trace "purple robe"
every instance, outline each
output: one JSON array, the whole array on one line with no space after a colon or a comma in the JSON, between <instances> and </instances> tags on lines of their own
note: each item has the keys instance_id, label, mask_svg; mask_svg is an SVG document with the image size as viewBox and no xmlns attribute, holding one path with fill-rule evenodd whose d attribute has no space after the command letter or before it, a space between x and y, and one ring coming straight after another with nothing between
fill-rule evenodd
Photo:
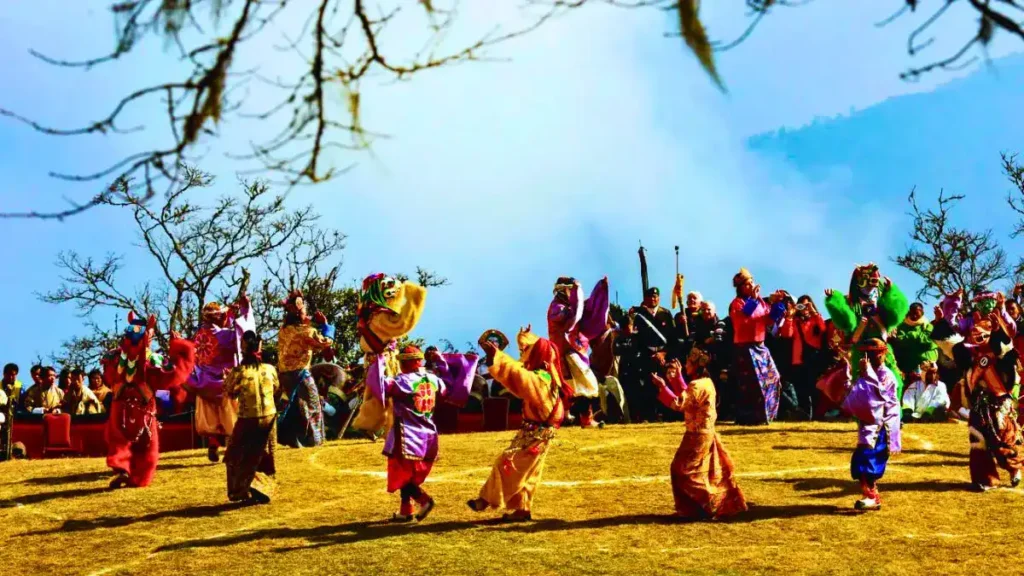
<instances>
[{"instance_id":1,"label":"purple robe","mask_svg":"<svg viewBox=\"0 0 1024 576\"><path fill-rule=\"evenodd\" d=\"M975 322L974 313L969 313L962 316L962 301L954 295L947 295L943 299L940 305L944 318L954 330L962 336L966 337L974 326ZM1016 323L1004 308L1001 312L1002 318L1011 338L1015 335L1016 329Z\"/></svg>"},{"instance_id":2,"label":"purple robe","mask_svg":"<svg viewBox=\"0 0 1024 576\"><path fill-rule=\"evenodd\" d=\"M432 418L436 403L442 399L467 400L478 360L459 355L443 355L443 373L451 379L447 382L440 377L422 370L417 372L400 374L390 378L386 376L383 356L378 356L376 361L370 365L366 379L369 394L385 404L388 398L392 399L393 425L386 439L383 454L389 457L396 456L396 444L400 444L401 456L409 460L435 461L438 451L438 433Z\"/></svg>"},{"instance_id":3,"label":"purple robe","mask_svg":"<svg viewBox=\"0 0 1024 576\"><path fill-rule=\"evenodd\" d=\"M870 366L853 384L843 404L843 408L858 420L858 445L874 447L883 426L887 432L889 453L901 452L900 417L900 404L897 398L897 382L892 372L884 365L876 369Z\"/></svg>"},{"instance_id":4,"label":"purple robe","mask_svg":"<svg viewBox=\"0 0 1024 576\"><path fill-rule=\"evenodd\" d=\"M187 385L194 389L198 395L207 400L219 401L223 395L223 386L224 372L237 366L241 358L241 336L248 330L255 330L255 322L251 307L243 305L239 310L240 316L229 319L228 326L222 327L203 322L193 339L196 346L196 363Z\"/></svg>"},{"instance_id":5,"label":"purple robe","mask_svg":"<svg viewBox=\"0 0 1024 576\"><path fill-rule=\"evenodd\" d=\"M549 340L555 343L562 355L574 352L588 365L587 352L589 348L589 341L602 335L606 329L610 306L608 281L603 279L596 284L589 297L584 302L582 288L578 287L570 293L568 305L557 298L552 300L547 313Z\"/></svg>"}]
</instances>

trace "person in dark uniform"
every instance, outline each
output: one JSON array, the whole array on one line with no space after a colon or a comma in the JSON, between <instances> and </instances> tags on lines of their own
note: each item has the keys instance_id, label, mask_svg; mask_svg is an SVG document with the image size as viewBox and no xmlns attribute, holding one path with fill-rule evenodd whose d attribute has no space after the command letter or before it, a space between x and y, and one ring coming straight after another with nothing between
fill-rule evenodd
<instances>
[{"instance_id":1,"label":"person in dark uniform","mask_svg":"<svg viewBox=\"0 0 1024 576\"><path fill-rule=\"evenodd\" d=\"M660 410L657 398L657 388L651 379L651 374L660 374L666 361L667 354L679 352L673 344L676 339L674 318L670 311L660 306L660 292L658 288L652 287L645 292L643 304L630 310L635 332L635 371L638 389L637 398L639 404L634 421L638 422L653 421L665 411Z\"/></svg>"}]
</instances>

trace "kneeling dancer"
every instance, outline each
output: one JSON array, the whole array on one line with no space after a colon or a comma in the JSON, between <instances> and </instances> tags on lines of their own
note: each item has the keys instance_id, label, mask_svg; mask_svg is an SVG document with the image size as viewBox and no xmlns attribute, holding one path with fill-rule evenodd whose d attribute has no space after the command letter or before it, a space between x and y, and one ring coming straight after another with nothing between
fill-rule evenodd
<instances>
[{"instance_id":1,"label":"kneeling dancer","mask_svg":"<svg viewBox=\"0 0 1024 576\"><path fill-rule=\"evenodd\" d=\"M688 386L682 376L679 361L674 359L668 366L666 372L668 383L657 374L651 377L659 389L659 400L672 410L684 413L686 431L671 465L671 481L677 516L684 519L719 518L730 516L747 510L746 502L734 476L734 465L715 429L717 415L715 386L708 373L709 355L695 346L687 357L685 369L690 381Z\"/></svg>"},{"instance_id":2,"label":"kneeling dancer","mask_svg":"<svg viewBox=\"0 0 1024 576\"><path fill-rule=\"evenodd\" d=\"M560 376L558 351L553 343L532 333L529 326L519 332L517 339L520 351L520 361L515 361L498 349L494 343L482 337L478 344L486 354L486 361L491 375L511 393L523 401L522 426L510 445L495 461L489 478L483 486L477 499L467 502L470 508L478 512L491 508L505 508L511 511L503 516L506 521L528 521L532 519L531 509L533 497L540 479L548 447L565 416L567 399L572 399L574 391Z\"/></svg>"},{"instance_id":3,"label":"kneeling dancer","mask_svg":"<svg viewBox=\"0 0 1024 576\"><path fill-rule=\"evenodd\" d=\"M367 376L368 393L384 405L390 398L393 415L393 424L388 434L383 452L388 457L387 488L389 493L400 492L401 500L399 512L393 515L393 522L406 522L424 520L434 507L434 501L421 487L428 476L438 453L438 433L432 418L437 399L445 399L457 404L465 404L478 358L473 356L451 355L442 356L432 350L430 360L440 376L425 371L425 356L418 347L411 345L404 348L398 356L401 373L393 378L386 376L386 359L379 354L369 368ZM420 510L413 516L413 501Z\"/></svg>"},{"instance_id":4,"label":"kneeling dancer","mask_svg":"<svg viewBox=\"0 0 1024 576\"><path fill-rule=\"evenodd\" d=\"M858 347L862 355L859 366L859 377L852 385L843 404L844 409L858 420L858 445L851 459L851 478L860 482L863 498L854 504L857 510L877 510L881 508L881 501L876 482L883 477L890 454L901 452L900 404L897 398L898 380L886 363L889 352L888 344L877 338L869 338Z\"/></svg>"},{"instance_id":5,"label":"kneeling dancer","mask_svg":"<svg viewBox=\"0 0 1024 576\"><path fill-rule=\"evenodd\" d=\"M269 503L275 489L275 446L277 442L277 414L275 401L280 389L277 371L273 366L262 362L262 342L259 336L252 331L246 331L242 337L242 362L225 376L223 387L223 397L238 401L238 415L225 456L229 501L250 501L262 504Z\"/></svg>"}]
</instances>

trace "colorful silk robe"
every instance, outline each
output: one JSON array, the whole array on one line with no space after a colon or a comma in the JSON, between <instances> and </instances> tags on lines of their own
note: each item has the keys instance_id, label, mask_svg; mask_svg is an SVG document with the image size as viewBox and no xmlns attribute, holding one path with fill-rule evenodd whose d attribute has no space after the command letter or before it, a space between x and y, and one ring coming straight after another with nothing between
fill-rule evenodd
<instances>
[{"instance_id":1,"label":"colorful silk robe","mask_svg":"<svg viewBox=\"0 0 1024 576\"><path fill-rule=\"evenodd\" d=\"M735 479L735 467L719 436L715 430L716 412L716 392L713 382L708 378L697 379L686 385L680 378L659 392L659 400L672 410L684 413L685 433L671 465L671 481L677 516L689 518L722 518L747 510L745 498Z\"/></svg>"},{"instance_id":2,"label":"colorful silk robe","mask_svg":"<svg viewBox=\"0 0 1024 576\"><path fill-rule=\"evenodd\" d=\"M495 355L489 370L491 375L511 393L523 400L523 424L509 446L495 461L489 478L481 489L479 497L488 503L489 507L521 511L530 511L535 493L540 480L548 447L564 417L566 409L562 401L557 383L550 373L544 370L530 371L520 362L499 351Z\"/></svg>"},{"instance_id":3,"label":"colorful silk robe","mask_svg":"<svg viewBox=\"0 0 1024 576\"><path fill-rule=\"evenodd\" d=\"M438 433L432 417L438 401L442 399L457 405L464 405L468 398L478 359L459 355L443 355L444 362L437 368L439 375L430 374L424 370L388 377L384 358L379 356L369 368L367 376L367 386L372 397L383 403L390 399L393 413L393 425L388 434L383 451L386 456L431 462L436 459L438 450Z\"/></svg>"},{"instance_id":4,"label":"colorful silk robe","mask_svg":"<svg viewBox=\"0 0 1024 576\"><path fill-rule=\"evenodd\" d=\"M222 327L208 322L202 323L193 340L196 352L196 366L186 386L193 389L197 395L206 400L219 401L223 395L224 374L237 366L241 358L241 336L246 331L255 330L255 320L250 306L243 304L237 317L229 316L227 326Z\"/></svg>"},{"instance_id":5,"label":"colorful silk robe","mask_svg":"<svg viewBox=\"0 0 1024 576\"><path fill-rule=\"evenodd\" d=\"M894 372L884 365L876 370L869 365L868 369L856 379L843 403L843 408L858 420L858 446L875 447L882 430L885 430L890 454L901 452L900 415L900 405L897 395L897 381Z\"/></svg>"},{"instance_id":6,"label":"colorful silk robe","mask_svg":"<svg viewBox=\"0 0 1024 576\"><path fill-rule=\"evenodd\" d=\"M553 299L547 311L549 339L556 345L563 361L562 376L571 381L577 396L596 398L599 394L598 381L590 367L589 357L589 341L599 337L606 330L610 305L608 293L609 289L607 279L602 279L596 284L589 297L584 301L583 291L581 286L570 294L568 303L562 301L557 298Z\"/></svg>"},{"instance_id":7,"label":"colorful silk robe","mask_svg":"<svg viewBox=\"0 0 1024 576\"><path fill-rule=\"evenodd\" d=\"M396 341L412 332L423 313L427 289L410 282L404 282L398 286L395 297L388 301L389 310L381 310L374 312L364 326L360 326L361 335L360 346L364 353L364 365L370 366L377 362L378 356L383 356L385 363L385 376L392 377L398 374L399 370L395 355ZM371 395L369 386L367 384L359 411L352 423L353 428L369 432L376 433L390 427L391 412L385 408L385 402Z\"/></svg>"}]
</instances>

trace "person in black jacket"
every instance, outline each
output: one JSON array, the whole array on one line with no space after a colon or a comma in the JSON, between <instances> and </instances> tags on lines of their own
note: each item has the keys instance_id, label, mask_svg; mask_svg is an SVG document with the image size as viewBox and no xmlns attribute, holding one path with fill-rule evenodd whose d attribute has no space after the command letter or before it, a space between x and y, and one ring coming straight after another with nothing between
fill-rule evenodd
<instances>
[{"instance_id":1,"label":"person in black jacket","mask_svg":"<svg viewBox=\"0 0 1024 576\"><path fill-rule=\"evenodd\" d=\"M651 378L652 374L660 374L669 355L679 352L674 343L675 321L670 311L660 306L660 292L658 288L650 287L645 294L642 306L630 308L630 315L634 328L634 364L638 394L634 422L655 421L666 412L659 408L660 404L657 400L657 388Z\"/></svg>"}]
</instances>

